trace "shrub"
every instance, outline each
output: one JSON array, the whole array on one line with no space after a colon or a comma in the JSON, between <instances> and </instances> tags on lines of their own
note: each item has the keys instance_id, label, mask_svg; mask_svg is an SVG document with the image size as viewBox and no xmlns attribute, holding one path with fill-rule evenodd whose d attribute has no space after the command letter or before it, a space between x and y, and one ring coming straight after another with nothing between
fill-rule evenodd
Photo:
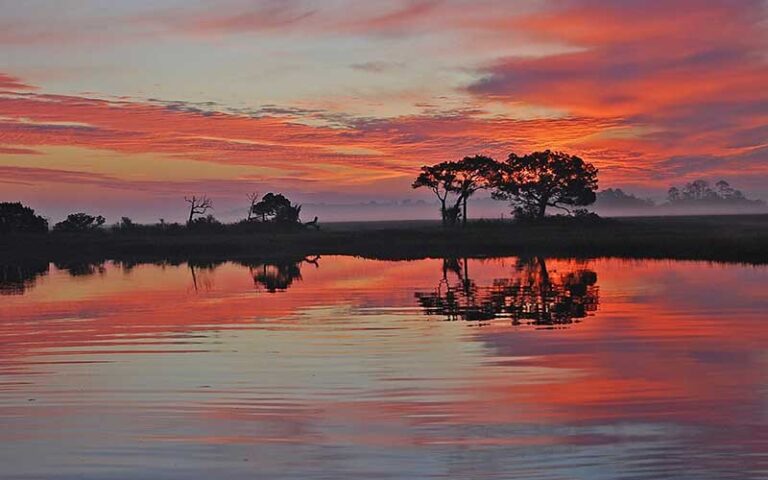
<instances>
[{"instance_id":1,"label":"shrub","mask_svg":"<svg viewBox=\"0 0 768 480\"><path fill-rule=\"evenodd\" d=\"M81 212L68 215L67 219L56 224L53 229L59 232L83 232L92 231L100 228L105 222L105 218L102 216L92 216Z\"/></svg>"},{"instance_id":2,"label":"shrub","mask_svg":"<svg viewBox=\"0 0 768 480\"><path fill-rule=\"evenodd\" d=\"M42 217L35 214L35 211L19 202L4 202L0 204L0 233L46 233L48 230L48 221Z\"/></svg>"}]
</instances>

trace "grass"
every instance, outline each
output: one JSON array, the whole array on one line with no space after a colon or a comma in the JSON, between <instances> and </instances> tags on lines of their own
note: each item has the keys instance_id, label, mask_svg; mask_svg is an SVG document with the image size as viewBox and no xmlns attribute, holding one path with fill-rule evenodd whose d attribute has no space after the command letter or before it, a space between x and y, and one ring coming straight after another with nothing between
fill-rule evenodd
<instances>
[{"instance_id":1,"label":"grass","mask_svg":"<svg viewBox=\"0 0 768 480\"><path fill-rule=\"evenodd\" d=\"M0 263L28 260L40 261L178 259L294 258L315 255L352 255L384 259L413 259L429 257L469 257L541 255L555 257L610 257L687 259L760 264L768 263L768 215L740 215L734 216L644 217L605 220L595 223L553 220L538 225L496 221L475 221L463 229L442 229L438 222L352 222L322 225L321 231L238 233L218 232L214 233L186 232L163 233L97 232L76 234L54 233L46 235L13 235L0 237Z\"/></svg>"}]
</instances>

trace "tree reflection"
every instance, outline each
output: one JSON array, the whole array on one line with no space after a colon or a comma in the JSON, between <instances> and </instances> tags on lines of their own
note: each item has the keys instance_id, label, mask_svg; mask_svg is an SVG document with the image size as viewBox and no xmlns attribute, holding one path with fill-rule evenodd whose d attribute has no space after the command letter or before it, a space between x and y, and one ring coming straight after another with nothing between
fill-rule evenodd
<instances>
[{"instance_id":1,"label":"tree reflection","mask_svg":"<svg viewBox=\"0 0 768 480\"><path fill-rule=\"evenodd\" d=\"M37 278L47 274L49 270L49 263L44 261L32 262L9 264L0 264L0 295L20 295L24 294L26 290L33 287Z\"/></svg>"},{"instance_id":2,"label":"tree reflection","mask_svg":"<svg viewBox=\"0 0 768 480\"><path fill-rule=\"evenodd\" d=\"M54 262L55 267L60 270L66 271L71 277L85 277L98 274L102 275L106 273L106 267L104 261L88 261L79 260L75 261L58 261Z\"/></svg>"},{"instance_id":3,"label":"tree reflection","mask_svg":"<svg viewBox=\"0 0 768 480\"><path fill-rule=\"evenodd\" d=\"M245 264L248 266L255 285L262 287L269 293L273 293L286 290L296 281L302 280L301 269L302 264L307 263L314 265L317 269L319 266L319 255L311 258L304 258L297 260L292 259L265 263Z\"/></svg>"},{"instance_id":4,"label":"tree reflection","mask_svg":"<svg viewBox=\"0 0 768 480\"><path fill-rule=\"evenodd\" d=\"M545 259L538 257L518 262L511 277L494 279L491 285L479 286L469 277L468 259L449 258L443 260L443 276L435 291L427 293L417 292L416 297L427 315L441 315L450 320L484 321L499 318L509 318L515 324L525 324L541 326L551 326L571 324L597 310L599 301L596 272L585 268L574 268L564 272L548 270ZM455 276L456 281L451 281L450 276Z\"/></svg>"},{"instance_id":5,"label":"tree reflection","mask_svg":"<svg viewBox=\"0 0 768 480\"><path fill-rule=\"evenodd\" d=\"M186 262L190 272L194 289L197 293L201 287L208 291L212 290L214 283L211 273L219 267L223 262L218 261L194 259Z\"/></svg>"}]
</instances>

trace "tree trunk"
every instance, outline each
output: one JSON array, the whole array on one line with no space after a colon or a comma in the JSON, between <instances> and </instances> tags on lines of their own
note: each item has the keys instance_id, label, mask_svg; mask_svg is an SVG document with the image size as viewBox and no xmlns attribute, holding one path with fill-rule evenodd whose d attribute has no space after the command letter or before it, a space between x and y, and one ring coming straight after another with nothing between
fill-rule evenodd
<instances>
[{"instance_id":1,"label":"tree trunk","mask_svg":"<svg viewBox=\"0 0 768 480\"><path fill-rule=\"evenodd\" d=\"M444 229L447 225L446 210L446 204L445 200L441 200L441 212L442 226Z\"/></svg>"},{"instance_id":2,"label":"tree trunk","mask_svg":"<svg viewBox=\"0 0 768 480\"><path fill-rule=\"evenodd\" d=\"M187 223L188 225L192 223L194 212L194 208L191 208L190 211L188 221Z\"/></svg>"},{"instance_id":3,"label":"tree trunk","mask_svg":"<svg viewBox=\"0 0 768 480\"><path fill-rule=\"evenodd\" d=\"M537 216L537 218L544 218L545 216L546 208L548 201L548 199L544 198L539 201Z\"/></svg>"},{"instance_id":4,"label":"tree trunk","mask_svg":"<svg viewBox=\"0 0 768 480\"><path fill-rule=\"evenodd\" d=\"M462 227L466 227L467 221L467 197L464 197L463 202L463 210Z\"/></svg>"}]
</instances>

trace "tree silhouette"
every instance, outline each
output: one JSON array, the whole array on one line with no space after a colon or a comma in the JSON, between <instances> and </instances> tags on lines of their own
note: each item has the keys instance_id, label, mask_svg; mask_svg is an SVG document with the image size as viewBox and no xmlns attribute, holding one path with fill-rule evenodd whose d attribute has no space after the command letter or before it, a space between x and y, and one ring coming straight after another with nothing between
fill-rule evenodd
<instances>
[{"instance_id":1,"label":"tree silhouette","mask_svg":"<svg viewBox=\"0 0 768 480\"><path fill-rule=\"evenodd\" d=\"M452 192L452 186L456 176L455 171L450 162L443 162L432 166L422 166L421 171L411 186L415 189L425 187L432 191L440 202L440 208L442 224L444 227L450 225L455 224L458 212L458 207L450 210L447 204L449 196Z\"/></svg>"},{"instance_id":2,"label":"tree silhouette","mask_svg":"<svg viewBox=\"0 0 768 480\"><path fill-rule=\"evenodd\" d=\"M19 202L2 202L0 205L0 234L15 233L44 233L48 231L48 221L42 217L35 214L35 211Z\"/></svg>"},{"instance_id":3,"label":"tree silhouette","mask_svg":"<svg viewBox=\"0 0 768 480\"><path fill-rule=\"evenodd\" d=\"M479 286L469 278L468 260L445 259L443 263L443 277L434 292L417 292L415 296L427 315L441 315L450 320L482 321L498 318L509 318L513 324L526 324L538 326L550 326L570 324L594 312L598 305L597 275L589 269L574 269L563 272L549 272L544 259L538 257L518 263L512 277L495 279L490 286ZM449 272L456 276L457 281L453 283L447 278Z\"/></svg>"},{"instance_id":4,"label":"tree silhouette","mask_svg":"<svg viewBox=\"0 0 768 480\"><path fill-rule=\"evenodd\" d=\"M80 212L81 213L70 214L65 220L54 225L53 230L63 232L84 232L96 230L102 226L105 222L105 218L99 215L95 216Z\"/></svg>"},{"instance_id":5,"label":"tree silhouette","mask_svg":"<svg viewBox=\"0 0 768 480\"><path fill-rule=\"evenodd\" d=\"M279 224L295 224L299 222L299 217L301 209L301 205L293 205L286 197L281 194L275 194L270 192L263 196L261 201L255 204L252 208L253 213L261 218L262 222L272 221Z\"/></svg>"},{"instance_id":6,"label":"tree silhouette","mask_svg":"<svg viewBox=\"0 0 768 480\"><path fill-rule=\"evenodd\" d=\"M498 177L494 183L493 197L497 199L509 200L514 208L515 216L522 218L544 218L548 206L571 212L566 206L584 206L592 203L596 200L597 180L597 168L576 156L547 150L542 152L535 152L521 157L513 153L502 166Z\"/></svg>"},{"instance_id":7,"label":"tree silhouette","mask_svg":"<svg viewBox=\"0 0 768 480\"><path fill-rule=\"evenodd\" d=\"M258 201L259 194L255 192L248 194L247 197L249 201L249 207L247 217L248 222L252 219L252 215L254 214L254 208Z\"/></svg>"},{"instance_id":8,"label":"tree silhouette","mask_svg":"<svg viewBox=\"0 0 768 480\"><path fill-rule=\"evenodd\" d=\"M596 206L606 208L616 208L637 209L655 207L653 200L640 198L632 194L626 193L620 188L609 188L596 193Z\"/></svg>"},{"instance_id":9,"label":"tree silhouette","mask_svg":"<svg viewBox=\"0 0 768 480\"><path fill-rule=\"evenodd\" d=\"M412 185L413 189L426 187L433 192L440 202L440 209L443 226L450 226L455 225L461 217L462 223L466 226L467 216L467 201L476 191L490 187L492 178L496 176L499 166L497 162L489 157L478 155L471 157L465 157L461 160L456 162L442 162L432 166L423 166L420 173Z\"/></svg>"},{"instance_id":10,"label":"tree silhouette","mask_svg":"<svg viewBox=\"0 0 768 480\"><path fill-rule=\"evenodd\" d=\"M467 201L473 194L479 190L489 188L491 185L492 179L496 176L499 169L499 164L492 158L479 155L469 157L465 157L455 164L455 175L453 187L454 191L458 194L459 201L462 205L462 223L466 226L467 218Z\"/></svg>"},{"instance_id":11,"label":"tree silhouette","mask_svg":"<svg viewBox=\"0 0 768 480\"><path fill-rule=\"evenodd\" d=\"M200 197L195 196L189 197L184 197L185 202L187 202L190 206L187 224L191 224L195 216L201 216L205 214L208 210L213 209L213 204L211 199L204 195Z\"/></svg>"},{"instance_id":12,"label":"tree silhouette","mask_svg":"<svg viewBox=\"0 0 768 480\"><path fill-rule=\"evenodd\" d=\"M687 183L680 189L673 186L668 191L668 205L675 205L691 206L702 205L725 205L750 207L760 206L764 205L764 201L747 198L741 191L731 187L729 183L724 180L717 181L714 188L705 180L698 179L694 181Z\"/></svg>"}]
</instances>

